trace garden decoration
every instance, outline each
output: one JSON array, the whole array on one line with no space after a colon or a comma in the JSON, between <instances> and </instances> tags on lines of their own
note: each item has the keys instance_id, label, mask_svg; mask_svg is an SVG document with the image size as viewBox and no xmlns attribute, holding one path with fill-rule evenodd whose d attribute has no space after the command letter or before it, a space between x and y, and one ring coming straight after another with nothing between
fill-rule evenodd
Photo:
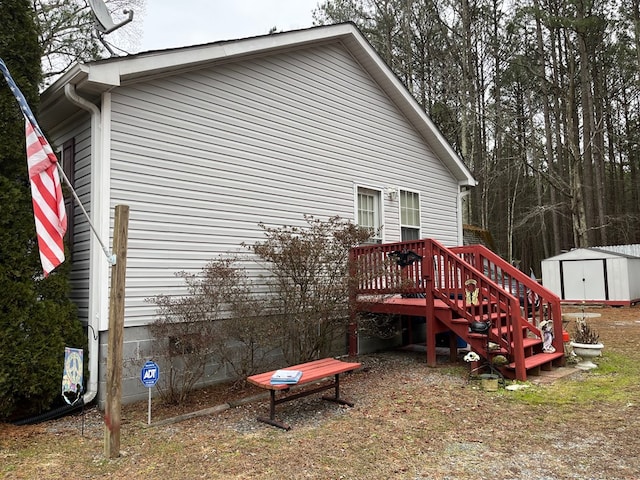
<instances>
[{"instance_id":1,"label":"garden decoration","mask_svg":"<svg viewBox=\"0 0 640 480\"><path fill-rule=\"evenodd\" d=\"M575 367L586 370L597 368L597 365L591 360L596 357L601 356L604 346L599 340L599 335L596 330L589 325L586 319L587 313L580 316L576 317L574 332L574 339L570 343L574 353L582 359Z\"/></svg>"},{"instance_id":2,"label":"garden decoration","mask_svg":"<svg viewBox=\"0 0 640 480\"><path fill-rule=\"evenodd\" d=\"M479 305L479 290L477 286L477 281L474 279L469 279L465 281L465 301L467 305L471 305L475 306Z\"/></svg>"},{"instance_id":3,"label":"garden decoration","mask_svg":"<svg viewBox=\"0 0 640 480\"><path fill-rule=\"evenodd\" d=\"M477 353L473 351L469 351L463 358L464 361L469 363L479 361L481 358Z\"/></svg>"},{"instance_id":4,"label":"garden decoration","mask_svg":"<svg viewBox=\"0 0 640 480\"><path fill-rule=\"evenodd\" d=\"M497 391L500 383L504 384L504 379L500 373L496 370L492 364L487 362L482 364L479 366L470 370L469 375L470 380L474 375L488 367L489 371L490 372L478 374L476 378L480 380L482 389L486 391ZM479 354L473 351L469 351L463 358L464 362L471 363L478 362L482 359Z\"/></svg>"},{"instance_id":5,"label":"garden decoration","mask_svg":"<svg viewBox=\"0 0 640 480\"><path fill-rule=\"evenodd\" d=\"M65 347L62 386L62 396L68 405L73 405L82 398L83 390L83 350L75 348Z\"/></svg>"},{"instance_id":6,"label":"garden decoration","mask_svg":"<svg viewBox=\"0 0 640 480\"><path fill-rule=\"evenodd\" d=\"M539 324L542 332L543 342L543 352L548 353L553 353L557 350L552 345L554 337L553 332L553 328L552 324L549 320L545 320Z\"/></svg>"}]
</instances>

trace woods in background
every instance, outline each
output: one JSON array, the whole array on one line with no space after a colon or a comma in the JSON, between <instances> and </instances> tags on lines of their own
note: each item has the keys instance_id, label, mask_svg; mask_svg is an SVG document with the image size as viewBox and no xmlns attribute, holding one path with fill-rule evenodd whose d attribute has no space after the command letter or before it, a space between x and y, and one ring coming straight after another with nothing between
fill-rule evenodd
<instances>
[{"instance_id":1,"label":"woods in background","mask_svg":"<svg viewBox=\"0 0 640 480\"><path fill-rule=\"evenodd\" d=\"M640 242L639 121L640 0L331 0L322 2L313 14L316 25L353 21L408 88L469 167L480 184L472 191L464 222L490 230L502 257L539 272L539 261L569 248Z\"/></svg>"}]
</instances>

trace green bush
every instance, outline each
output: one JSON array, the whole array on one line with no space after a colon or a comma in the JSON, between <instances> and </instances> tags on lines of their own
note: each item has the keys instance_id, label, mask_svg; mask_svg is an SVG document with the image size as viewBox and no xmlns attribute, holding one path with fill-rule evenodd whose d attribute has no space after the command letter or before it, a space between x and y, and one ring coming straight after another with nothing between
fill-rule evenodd
<instances>
[{"instance_id":1,"label":"green bush","mask_svg":"<svg viewBox=\"0 0 640 480\"><path fill-rule=\"evenodd\" d=\"M0 203L3 207L3 214L0 218L0 259L0 332L0 419L8 419L39 413L49 408L60 398L65 346L84 347L86 342L82 327L77 318L75 305L68 300L68 275L69 263L65 262L46 279L42 276L38 250L35 241L35 231L30 195L27 187L18 185L0 176Z\"/></svg>"},{"instance_id":2,"label":"green bush","mask_svg":"<svg viewBox=\"0 0 640 480\"><path fill-rule=\"evenodd\" d=\"M35 232L35 225L27 170L24 119L14 96L4 80L0 78L0 203L2 210L0 217L0 420L40 413L61 399L61 386L65 346L83 347L85 343L82 327L77 319L75 307L68 299L68 280L69 262L67 261L47 278L43 278ZM0 32L0 54L33 111L37 111L38 89L41 78L40 63L41 49L32 4L24 0L2 0L0 4L0 17L2 21Z\"/></svg>"}]
</instances>

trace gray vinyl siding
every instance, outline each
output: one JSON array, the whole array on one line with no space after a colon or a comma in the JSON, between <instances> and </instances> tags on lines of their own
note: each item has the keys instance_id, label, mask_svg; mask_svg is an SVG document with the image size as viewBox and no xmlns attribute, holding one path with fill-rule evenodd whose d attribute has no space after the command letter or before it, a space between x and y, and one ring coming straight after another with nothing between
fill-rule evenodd
<instances>
[{"instance_id":1,"label":"gray vinyl siding","mask_svg":"<svg viewBox=\"0 0 640 480\"><path fill-rule=\"evenodd\" d=\"M126 325L142 325L152 320L155 307L144 299L159 294L182 293L182 282L173 275L180 270L198 271L208 260L227 252L245 252L240 242L253 243L264 238L257 222L272 226L304 224L304 213L324 219L335 214L354 221L354 188L360 184L382 188L391 185L421 191L422 233L452 246L457 240L456 207L457 183L414 128L340 44L247 60L119 88L112 92L111 151L111 208L120 203L130 205L128 251ZM385 242L399 240L398 203L384 199Z\"/></svg>"},{"instance_id":2,"label":"gray vinyl siding","mask_svg":"<svg viewBox=\"0 0 640 480\"><path fill-rule=\"evenodd\" d=\"M91 128L89 115L85 112L81 112L48 134L50 141L57 147L61 146L67 141L73 138L75 143L74 188L84 207L90 215L91 209L90 195L91 173ZM89 275L90 261L89 256L90 230L89 225L81 209L74 200L73 218L74 226L73 234L72 257L65 260L73 263L69 279L71 289L70 298L78 308L78 317L84 322L88 322L89 282ZM67 197L69 194L65 189L64 193Z\"/></svg>"}]
</instances>

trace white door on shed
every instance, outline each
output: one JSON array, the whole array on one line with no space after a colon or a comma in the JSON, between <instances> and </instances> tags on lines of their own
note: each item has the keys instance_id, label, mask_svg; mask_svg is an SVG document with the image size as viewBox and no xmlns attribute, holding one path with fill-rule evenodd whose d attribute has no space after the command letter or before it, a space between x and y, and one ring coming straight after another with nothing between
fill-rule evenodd
<instances>
[{"instance_id":1,"label":"white door on shed","mask_svg":"<svg viewBox=\"0 0 640 480\"><path fill-rule=\"evenodd\" d=\"M570 300L606 300L606 286L605 261L601 259L596 259L592 260L566 261L561 262L562 267L563 299Z\"/></svg>"}]
</instances>

